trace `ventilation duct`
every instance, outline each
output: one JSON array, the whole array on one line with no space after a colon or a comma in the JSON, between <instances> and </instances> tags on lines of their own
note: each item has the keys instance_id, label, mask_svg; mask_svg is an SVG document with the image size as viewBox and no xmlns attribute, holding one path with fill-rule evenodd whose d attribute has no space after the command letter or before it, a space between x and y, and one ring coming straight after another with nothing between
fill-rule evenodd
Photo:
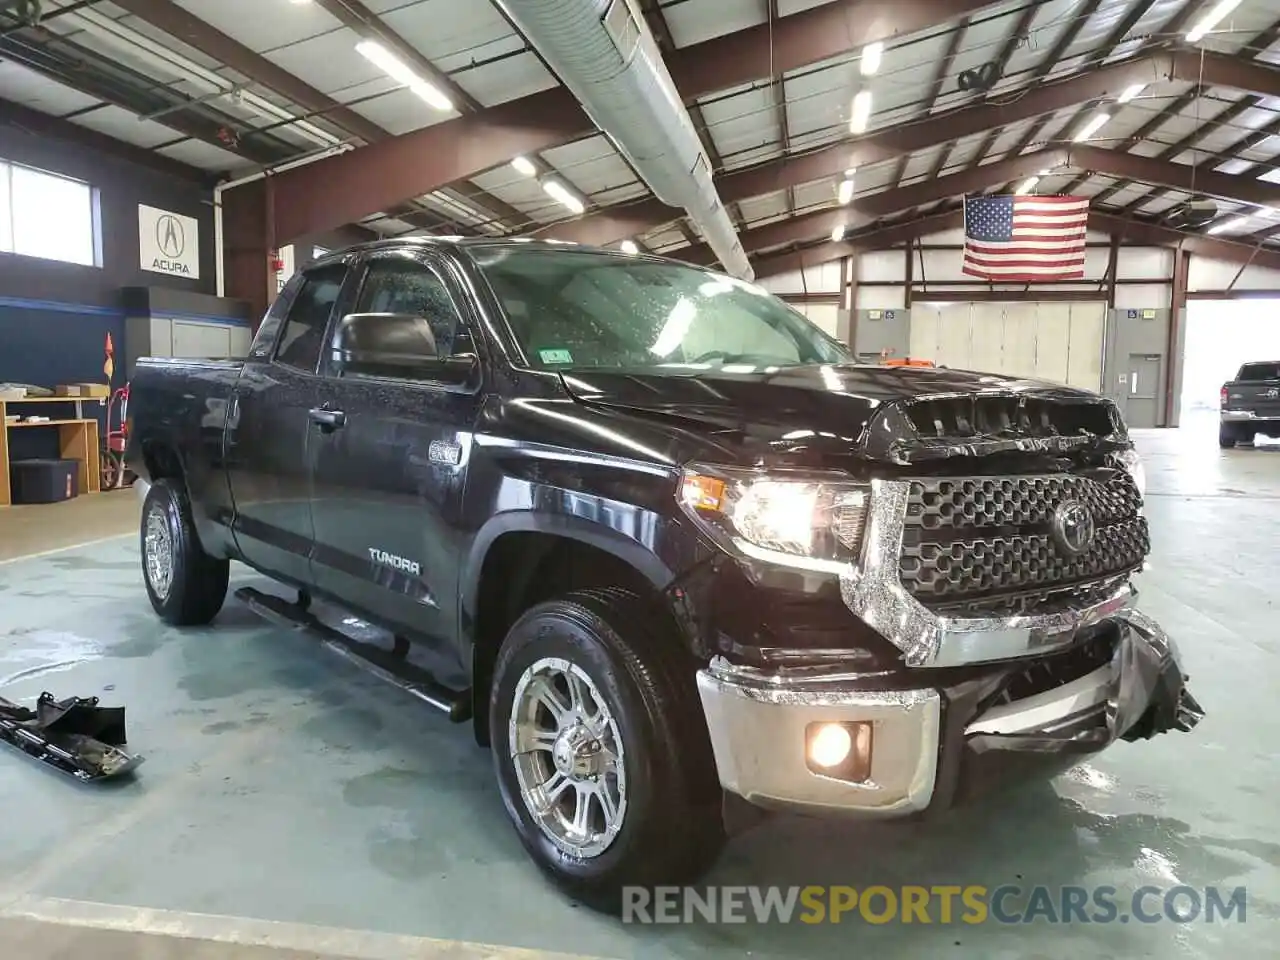
<instances>
[{"instance_id":1,"label":"ventilation duct","mask_svg":"<svg viewBox=\"0 0 1280 960\"><path fill-rule=\"evenodd\" d=\"M610 137L659 201L685 210L727 273L749 281L754 275L737 232L715 189L709 161L650 31L629 0L494 0L580 102L591 120Z\"/></svg>"}]
</instances>

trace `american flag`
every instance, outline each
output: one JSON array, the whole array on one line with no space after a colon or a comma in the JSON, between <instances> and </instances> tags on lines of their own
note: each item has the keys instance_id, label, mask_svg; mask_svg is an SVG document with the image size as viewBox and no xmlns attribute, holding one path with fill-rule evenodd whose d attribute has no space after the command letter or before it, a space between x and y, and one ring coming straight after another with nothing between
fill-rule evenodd
<instances>
[{"instance_id":1,"label":"american flag","mask_svg":"<svg viewBox=\"0 0 1280 960\"><path fill-rule=\"evenodd\" d=\"M968 275L992 281L1039 282L1084 278L1088 199L1082 197L1005 195L966 199L964 206L965 236L962 271Z\"/></svg>"}]
</instances>

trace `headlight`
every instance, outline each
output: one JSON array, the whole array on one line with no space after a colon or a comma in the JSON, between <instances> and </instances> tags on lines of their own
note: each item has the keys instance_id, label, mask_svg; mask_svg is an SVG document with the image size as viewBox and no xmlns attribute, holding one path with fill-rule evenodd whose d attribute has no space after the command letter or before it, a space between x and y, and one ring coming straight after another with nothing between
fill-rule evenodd
<instances>
[{"instance_id":1,"label":"headlight","mask_svg":"<svg viewBox=\"0 0 1280 960\"><path fill-rule=\"evenodd\" d=\"M1133 480L1141 496L1145 501L1146 489L1146 481L1145 470L1140 457L1134 449L1120 451L1118 458L1122 466Z\"/></svg>"},{"instance_id":2,"label":"headlight","mask_svg":"<svg viewBox=\"0 0 1280 960\"><path fill-rule=\"evenodd\" d=\"M742 555L800 569L838 573L858 561L867 518L871 487L850 481L843 475L785 472L768 473L694 464L684 471L680 494L683 507L702 529L723 546Z\"/></svg>"}]
</instances>

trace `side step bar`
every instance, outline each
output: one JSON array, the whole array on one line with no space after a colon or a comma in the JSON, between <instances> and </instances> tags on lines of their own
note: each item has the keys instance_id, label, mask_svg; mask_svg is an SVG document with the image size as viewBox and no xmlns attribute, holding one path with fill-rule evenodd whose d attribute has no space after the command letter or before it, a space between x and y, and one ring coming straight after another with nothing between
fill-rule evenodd
<instances>
[{"instance_id":1,"label":"side step bar","mask_svg":"<svg viewBox=\"0 0 1280 960\"><path fill-rule=\"evenodd\" d=\"M407 692L429 705L447 714L451 722L460 723L472 719L471 690L458 691L445 686L423 669L401 661L395 654L351 638L322 622L303 606L249 587L243 587L235 591L235 597L264 619L287 628L304 631L317 635L326 648L380 679Z\"/></svg>"}]
</instances>

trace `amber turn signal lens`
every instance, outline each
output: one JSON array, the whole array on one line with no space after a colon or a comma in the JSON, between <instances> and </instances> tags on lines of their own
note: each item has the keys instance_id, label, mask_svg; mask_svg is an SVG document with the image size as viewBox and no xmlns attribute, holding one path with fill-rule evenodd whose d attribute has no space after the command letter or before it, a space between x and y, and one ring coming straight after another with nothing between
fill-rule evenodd
<instances>
[{"instance_id":1,"label":"amber turn signal lens","mask_svg":"<svg viewBox=\"0 0 1280 960\"><path fill-rule=\"evenodd\" d=\"M726 482L718 478L699 475L686 475L683 481L682 496L685 504L696 509L720 510L723 506L726 489Z\"/></svg>"}]
</instances>

